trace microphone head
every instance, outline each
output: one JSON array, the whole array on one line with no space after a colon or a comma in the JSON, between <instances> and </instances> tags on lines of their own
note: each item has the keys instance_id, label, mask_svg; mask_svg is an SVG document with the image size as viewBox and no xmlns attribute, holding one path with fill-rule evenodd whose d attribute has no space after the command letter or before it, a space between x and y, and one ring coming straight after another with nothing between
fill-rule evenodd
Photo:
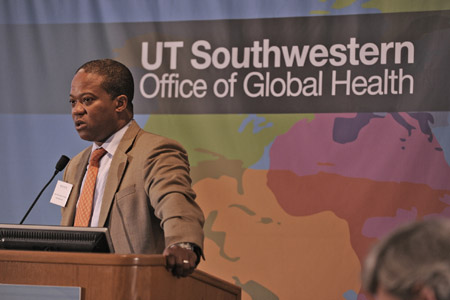
<instances>
[{"instance_id":1,"label":"microphone head","mask_svg":"<svg viewBox=\"0 0 450 300\"><path fill-rule=\"evenodd\" d=\"M66 166L70 160L70 158L64 155L62 155L60 159L58 161L55 167L55 168L58 172L63 170Z\"/></svg>"}]
</instances>

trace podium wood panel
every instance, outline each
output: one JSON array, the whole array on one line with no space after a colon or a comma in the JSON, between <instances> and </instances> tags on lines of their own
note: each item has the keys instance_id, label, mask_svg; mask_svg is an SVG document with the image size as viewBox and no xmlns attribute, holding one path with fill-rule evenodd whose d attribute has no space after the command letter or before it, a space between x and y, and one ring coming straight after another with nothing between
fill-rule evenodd
<instances>
[{"instance_id":1,"label":"podium wood panel","mask_svg":"<svg viewBox=\"0 0 450 300\"><path fill-rule=\"evenodd\" d=\"M64 286L76 286L82 288L82 300L105 299L115 299L119 300L130 299L190 299L194 300L205 299L232 300L241 299L241 288L201 271L197 270L187 278L177 278L165 269L165 258L161 255L135 255L58 252L24 251L0 250L0 283L9 284Z\"/></svg>"}]
</instances>

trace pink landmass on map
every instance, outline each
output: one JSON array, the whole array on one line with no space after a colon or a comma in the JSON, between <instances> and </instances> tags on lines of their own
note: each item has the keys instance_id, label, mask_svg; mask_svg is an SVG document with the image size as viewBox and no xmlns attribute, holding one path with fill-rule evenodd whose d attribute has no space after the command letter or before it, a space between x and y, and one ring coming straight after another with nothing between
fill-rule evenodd
<instances>
[{"instance_id":1,"label":"pink landmass on map","mask_svg":"<svg viewBox=\"0 0 450 300\"><path fill-rule=\"evenodd\" d=\"M354 141L343 142L337 138L343 135L339 132L345 130L344 135L352 128L337 128L338 121L345 119L352 120L357 114L317 114L315 119L311 121L303 120L294 125L286 134L277 137L271 149L270 156L270 170L290 170L301 176L316 174L320 172L332 173L355 178L365 178L378 181L419 183L427 184L434 189L450 189L450 168L445 160L443 151L437 141L421 130L418 120L405 113L401 113L406 124L401 124L391 114L381 117L373 117L367 120L367 124L353 130L357 135Z\"/></svg>"},{"instance_id":2,"label":"pink landmass on map","mask_svg":"<svg viewBox=\"0 0 450 300\"><path fill-rule=\"evenodd\" d=\"M361 260L372 243L396 226L407 221L438 215L449 216L450 170L439 145L427 129L421 116L412 117L408 114L379 116L348 114L318 114L315 119L309 122L305 120L297 123L285 134L277 138L273 143L270 154L270 167L267 184L282 208L289 214L296 216L307 216L326 211L330 211L348 222L352 246ZM357 127L336 128L336 124L350 124Z\"/></svg>"}]
</instances>

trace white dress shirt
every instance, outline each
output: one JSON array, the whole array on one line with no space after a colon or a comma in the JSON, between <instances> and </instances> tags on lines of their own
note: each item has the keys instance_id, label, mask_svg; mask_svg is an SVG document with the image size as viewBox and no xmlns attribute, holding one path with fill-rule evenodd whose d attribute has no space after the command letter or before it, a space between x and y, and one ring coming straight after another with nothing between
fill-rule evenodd
<instances>
[{"instance_id":1,"label":"white dress shirt","mask_svg":"<svg viewBox=\"0 0 450 300\"><path fill-rule=\"evenodd\" d=\"M106 182L112 159L117 148L120 142L131 123L131 120L130 122L110 137L100 146L94 143L93 142L91 153L98 148L104 148L107 152L101 159L99 162L99 168L97 176L94 194L93 204L93 208L92 217L90 223L90 227L98 227L98 224L102 201L103 196L105 188ZM84 176L81 191L84 184L85 178Z\"/></svg>"}]
</instances>

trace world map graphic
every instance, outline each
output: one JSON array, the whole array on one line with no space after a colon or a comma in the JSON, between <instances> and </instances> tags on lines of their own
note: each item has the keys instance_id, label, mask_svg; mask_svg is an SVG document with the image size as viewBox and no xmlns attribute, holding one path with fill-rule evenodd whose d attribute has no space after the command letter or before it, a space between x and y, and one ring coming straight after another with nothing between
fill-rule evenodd
<instances>
[{"instance_id":1,"label":"world map graphic","mask_svg":"<svg viewBox=\"0 0 450 300\"><path fill-rule=\"evenodd\" d=\"M206 261L201 264L201 269L218 275L244 288L243 299L296 299L296 295L304 295L305 299L357 299L360 288L360 275L361 263L369 247L379 238L394 227L407 221L439 215L450 217L450 167L445 158L446 145L440 144L433 131L449 125L441 113L353 113L345 114L191 115L155 115L150 117L146 126L147 130L167 135L182 142L190 154L192 175L199 202L206 216ZM321 288L325 282L328 288Z\"/></svg>"}]
</instances>

